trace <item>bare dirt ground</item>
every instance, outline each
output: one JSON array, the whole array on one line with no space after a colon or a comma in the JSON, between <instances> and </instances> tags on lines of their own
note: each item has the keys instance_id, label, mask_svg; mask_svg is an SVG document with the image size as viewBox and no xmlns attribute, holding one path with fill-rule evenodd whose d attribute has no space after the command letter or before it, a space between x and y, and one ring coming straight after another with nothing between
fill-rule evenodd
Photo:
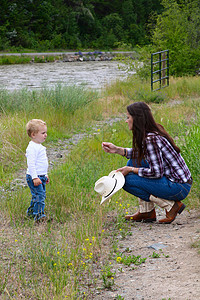
<instances>
[{"instance_id":1,"label":"bare dirt ground","mask_svg":"<svg viewBox=\"0 0 200 300\"><path fill-rule=\"evenodd\" d=\"M185 210L181 215L177 217L173 223L163 225L156 223L133 223L130 229L132 236L126 236L125 239L118 237L121 247L119 250L127 255L141 255L141 258L147 258L145 262L138 266L133 265L125 266L116 262L114 269L116 273L115 284L111 290L103 290L93 298L97 300L103 299L108 300L114 299L137 300L160 300L164 299L169 300L195 300L200 299L200 256L196 248L192 248L192 244L199 239L200 227L200 211L189 211ZM157 220L164 216L164 211L157 208ZM157 246L163 250L155 250L150 246ZM154 258L156 252L160 257Z\"/></svg>"}]
</instances>

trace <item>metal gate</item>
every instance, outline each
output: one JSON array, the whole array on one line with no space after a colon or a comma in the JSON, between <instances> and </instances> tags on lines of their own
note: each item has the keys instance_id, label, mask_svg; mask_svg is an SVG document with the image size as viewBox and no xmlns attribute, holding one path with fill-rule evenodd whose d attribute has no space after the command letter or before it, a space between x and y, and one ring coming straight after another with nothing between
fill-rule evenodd
<instances>
[{"instance_id":1,"label":"metal gate","mask_svg":"<svg viewBox=\"0 0 200 300\"><path fill-rule=\"evenodd\" d=\"M169 86L169 50L166 50L162 51L154 53L151 54L151 90L154 91L158 90L165 87Z\"/></svg>"}]
</instances>

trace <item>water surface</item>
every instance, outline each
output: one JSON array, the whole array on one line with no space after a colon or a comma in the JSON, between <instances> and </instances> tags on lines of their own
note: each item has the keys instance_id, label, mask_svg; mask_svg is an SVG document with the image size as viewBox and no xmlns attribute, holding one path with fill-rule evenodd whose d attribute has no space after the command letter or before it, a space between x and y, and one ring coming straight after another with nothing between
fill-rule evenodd
<instances>
[{"instance_id":1,"label":"water surface","mask_svg":"<svg viewBox=\"0 0 200 300\"><path fill-rule=\"evenodd\" d=\"M4 88L8 90L17 90L22 88L33 89L39 89L45 86L49 88L54 87L58 83L66 85L85 85L90 88L97 89L101 89L117 79L121 79L122 80L127 77L126 72L118 68L119 63L115 61L92 61L88 62L70 62L41 63L13 65L6 65L0 66L0 88Z\"/></svg>"}]
</instances>

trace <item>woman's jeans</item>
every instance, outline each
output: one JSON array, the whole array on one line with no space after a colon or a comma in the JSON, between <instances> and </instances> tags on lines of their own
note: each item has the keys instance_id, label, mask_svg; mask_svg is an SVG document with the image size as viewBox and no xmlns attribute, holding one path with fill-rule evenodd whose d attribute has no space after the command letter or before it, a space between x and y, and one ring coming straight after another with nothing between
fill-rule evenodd
<instances>
[{"instance_id":1,"label":"woman's jeans","mask_svg":"<svg viewBox=\"0 0 200 300\"><path fill-rule=\"evenodd\" d=\"M35 220L39 220L40 218L45 217L44 210L45 206L46 190L46 184L47 178L45 175L39 176L38 177L41 181L43 183L35 187L31 176L27 174L26 176L26 180L31 192L32 196L31 202L29 207L27 210L27 214L29 217L33 217Z\"/></svg>"},{"instance_id":2,"label":"woman's jeans","mask_svg":"<svg viewBox=\"0 0 200 300\"><path fill-rule=\"evenodd\" d=\"M123 188L124 190L145 201L149 202L150 195L164 199L176 201L180 201L186 198L191 189L191 185L187 183L176 183L171 181L164 176L158 179L141 177L131 172L125 176L125 184ZM149 167L147 161L142 161L141 167ZM127 162L127 166L133 166L132 158ZM137 165L134 161L134 167L137 167Z\"/></svg>"}]
</instances>

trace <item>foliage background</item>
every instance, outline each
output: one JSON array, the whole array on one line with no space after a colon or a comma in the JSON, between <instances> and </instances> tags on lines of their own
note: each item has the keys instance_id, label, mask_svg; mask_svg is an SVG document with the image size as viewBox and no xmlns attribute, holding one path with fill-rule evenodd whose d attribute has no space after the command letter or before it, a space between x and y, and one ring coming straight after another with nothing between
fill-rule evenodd
<instances>
[{"instance_id":1,"label":"foliage background","mask_svg":"<svg viewBox=\"0 0 200 300\"><path fill-rule=\"evenodd\" d=\"M169 49L170 53L170 74L176 76L195 75L200 73L200 4L199 0L118 0L111 1L89 0L45 0L40 1L36 0L23 0L19 1L7 0L1 0L0 23L0 51L41 51L71 49L93 49L110 50L114 49L123 50L135 50L142 55L138 58L144 63L144 67L141 72L142 76L146 78L146 73L150 74L150 53L159 51Z\"/></svg>"},{"instance_id":2,"label":"foliage background","mask_svg":"<svg viewBox=\"0 0 200 300\"><path fill-rule=\"evenodd\" d=\"M22 0L18 1L8 0L1 0L0 21L0 51L12 47L19 47L42 50L63 48L72 49L84 47L88 48L92 47L97 48L113 48L118 42L122 42L133 45L144 44L148 42L146 23L152 13L160 13L162 10L161 0L115 0L111 1L103 0L55 0Z\"/></svg>"}]
</instances>

